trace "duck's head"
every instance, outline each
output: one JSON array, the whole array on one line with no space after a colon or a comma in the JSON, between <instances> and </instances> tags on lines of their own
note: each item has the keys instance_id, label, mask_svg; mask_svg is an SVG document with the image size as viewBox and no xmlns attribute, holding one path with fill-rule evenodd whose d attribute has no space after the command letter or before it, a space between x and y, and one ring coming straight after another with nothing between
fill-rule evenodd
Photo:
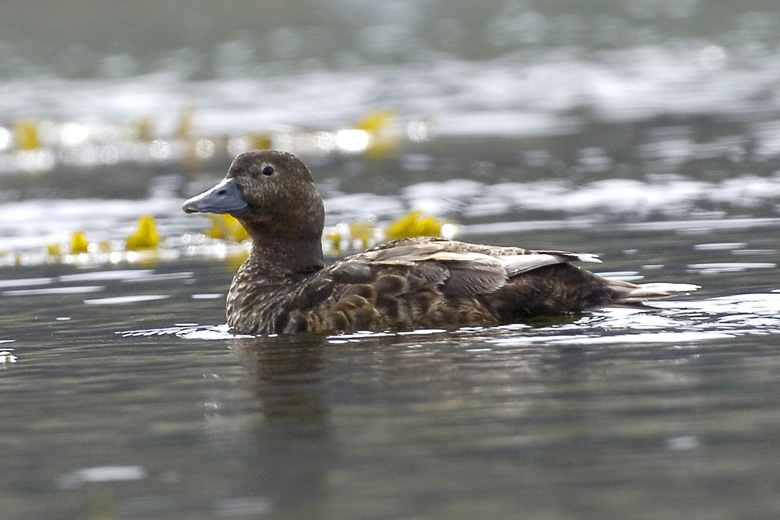
<instances>
[{"instance_id":1,"label":"duck's head","mask_svg":"<svg viewBox=\"0 0 780 520\"><path fill-rule=\"evenodd\" d=\"M315 186L310 172L305 164L292 154L275 150L253 150L238 155L232 163L225 178L211 189L186 201L181 208L188 213L206 213L229 214L237 218L244 226L255 241L281 240L301 241L312 240L320 241L324 224L324 210L322 200Z\"/></svg>"}]
</instances>

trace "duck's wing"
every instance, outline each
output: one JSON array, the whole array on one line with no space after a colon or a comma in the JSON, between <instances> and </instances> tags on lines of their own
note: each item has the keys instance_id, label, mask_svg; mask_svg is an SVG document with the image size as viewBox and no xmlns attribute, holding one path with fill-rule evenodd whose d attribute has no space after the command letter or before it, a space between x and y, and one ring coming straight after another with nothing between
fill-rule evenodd
<instances>
[{"instance_id":1,"label":"duck's wing","mask_svg":"<svg viewBox=\"0 0 780 520\"><path fill-rule=\"evenodd\" d=\"M505 264L508 278L545 266L562 263L581 262L601 263L601 261L596 255L566 252L560 251L529 251L521 255L505 255L496 257Z\"/></svg>"},{"instance_id":2,"label":"duck's wing","mask_svg":"<svg viewBox=\"0 0 780 520\"><path fill-rule=\"evenodd\" d=\"M576 253L563 251L545 250L530 250L525 253L531 255L551 255L563 258L570 262L578 261L576 262L597 263L602 263L601 259L596 254L588 253Z\"/></svg>"},{"instance_id":3,"label":"duck's wing","mask_svg":"<svg viewBox=\"0 0 780 520\"><path fill-rule=\"evenodd\" d=\"M594 255L572 253L557 251L527 251L517 248L504 248L492 246L482 246L451 241L427 241L422 243L408 242L399 242L394 246L370 251L353 257L348 261L364 263L370 269L395 266L408 268L409 276L430 283L441 284L446 292L468 296L491 293L504 286L510 278L545 266L576 261L600 262Z\"/></svg>"}]
</instances>

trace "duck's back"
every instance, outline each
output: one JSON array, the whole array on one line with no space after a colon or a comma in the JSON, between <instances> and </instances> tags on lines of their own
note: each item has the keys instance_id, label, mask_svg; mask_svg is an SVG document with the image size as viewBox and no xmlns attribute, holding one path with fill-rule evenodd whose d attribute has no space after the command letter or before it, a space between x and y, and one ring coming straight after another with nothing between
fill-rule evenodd
<instances>
[{"instance_id":1,"label":"duck's back","mask_svg":"<svg viewBox=\"0 0 780 520\"><path fill-rule=\"evenodd\" d=\"M622 303L669 295L672 284L658 284L655 289L623 282L609 281L573 265L572 261L599 262L594 256L552 251L531 251L510 247L485 246L425 237L394 241L362 253L348 257L320 270L279 277L253 269L249 259L234 280L228 299L228 322L236 331L254 333L274 333L308 331L318 333L366 330L407 330L421 328L452 328L514 322L538 316L574 312L611 303Z\"/></svg>"}]
</instances>

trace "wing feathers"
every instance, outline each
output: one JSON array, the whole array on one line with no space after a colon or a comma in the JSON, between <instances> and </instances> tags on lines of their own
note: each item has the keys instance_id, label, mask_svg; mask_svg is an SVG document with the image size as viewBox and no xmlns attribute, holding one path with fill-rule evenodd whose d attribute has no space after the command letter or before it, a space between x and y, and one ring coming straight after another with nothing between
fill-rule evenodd
<instances>
[{"instance_id":1,"label":"wing feathers","mask_svg":"<svg viewBox=\"0 0 780 520\"><path fill-rule=\"evenodd\" d=\"M560 251L527 251L517 248L505 248L493 246L482 246L450 241L427 241L421 242L403 241L391 246L367 251L354 257L353 262L358 258L367 265L371 264L374 268L393 267L408 268L408 277L443 285L444 290L449 293L471 296L493 292L505 285L508 279L545 266L576 261L589 262L601 262L595 255L572 253Z\"/></svg>"}]
</instances>

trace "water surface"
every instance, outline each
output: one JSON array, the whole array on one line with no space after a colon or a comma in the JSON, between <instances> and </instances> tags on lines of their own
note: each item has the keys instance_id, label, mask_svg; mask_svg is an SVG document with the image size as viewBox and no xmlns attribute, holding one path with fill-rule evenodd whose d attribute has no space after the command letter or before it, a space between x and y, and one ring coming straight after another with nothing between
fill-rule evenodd
<instances>
[{"instance_id":1,"label":"water surface","mask_svg":"<svg viewBox=\"0 0 780 520\"><path fill-rule=\"evenodd\" d=\"M232 269L219 261L195 260L112 267L35 266L13 269L2 283L3 347L17 357L0 371L5 401L3 425L5 510L14 518L66 517L167 518L257 517L394 518L416 515L439 518L574 517L587 514L610 518L697 515L723 519L749 511L760 517L775 512L777 425L776 339L780 329L780 299L773 266L749 264L734 254L734 243L717 246L698 235L678 234L661 248L639 235L630 254L620 234L590 230L586 239L599 244L618 278L691 281L705 285L700 295L654 304L649 309L614 308L530 324L454 331L257 338L231 336L224 325L223 300ZM751 241L756 233L740 231L718 237ZM504 234L490 237L513 243L531 237Z\"/></svg>"}]
</instances>

